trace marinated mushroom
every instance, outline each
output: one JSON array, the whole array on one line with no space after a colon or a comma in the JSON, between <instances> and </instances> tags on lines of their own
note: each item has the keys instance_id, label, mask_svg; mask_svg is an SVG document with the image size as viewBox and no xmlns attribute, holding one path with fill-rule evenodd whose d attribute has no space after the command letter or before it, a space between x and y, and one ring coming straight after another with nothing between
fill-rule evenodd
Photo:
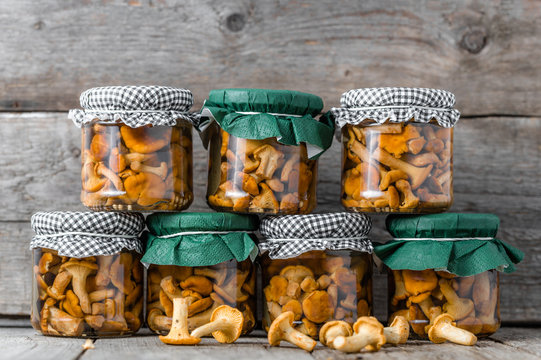
<instances>
[{"instance_id":1,"label":"marinated mushroom","mask_svg":"<svg viewBox=\"0 0 541 360\"><path fill-rule=\"evenodd\" d=\"M173 315L170 330L167 336L160 335L159 338L162 342L172 345L194 345L199 343L202 339L191 336L188 330L188 312L189 300L186 298L177 297L173 299Z\"/></svg>"},{"instance_id":2,"label":"marinated mushroom","mask_svg":"<svg viewBox=\"0 0 541 360\"><path fill-rule=\"evenodd\" d=\"M270 326L268 333L268 341L271 346L279 346L281 341L286 341L306 351L311 352L316 345L316 341L300 332L296 330L292 327L294 316L293 312L284 312L275 319Z\"/></svg>"},{"instance_id":3,"label":"marinated mushroom","mask_svg":"<svg viewBox=\"0 0 541 360\"><path fill-rule=\"evenodd\" d=\"M350 324L344 321L331 321L324 324L321 328L319 334L319 341L324 345L330 348L334 348L333 341L339 336L348 337L352 335L353 331Z\"/></svg>"},{"instance_id":4,"label":"marinated mushroom","mask_svg":"<svg viewBox=\"0 0 541 360\"><path fill-rule=\"evenodd\" d=\"M477 337L468 331L457 327L453 325L453 319L451 315L444 313L436 318L433 325L428 332L429 340L435 343L441 343L448 341L458 344L470 346L474 345L477 341Z\"/></svg>"},{"instance_id":5,"label":"marinated mushroom","mask_svg":"<svg viewBox=\"0 0 541 360\"><path fill-rule=\"evenodd\" d=\"M374 317L360 317L355 323L353 327L354 329L354 335L346 337L342 336L339 336L334 339L333 344L334 348L343 352L348 352L348 353L361 351L363 348L368 347L367 349L371 351L378 351L381 347L386 342L383 325L381 325Z\"/></svg>"},{"instance_id":6,"label":"marinated mushroom","mask_svg":"<svg viewBox=\"0 0 541 360\"><path fill-rule=\"evenodd\" d=\"M72 275L72 284L73 290L79 299L81 308L85 314L91 314L91 304L88 295L86 291L86 279L90 274L95 272L98 268L97 264L87 261L78 261L72 260L63 264L61 268L68 272Z\"/></svg>"},{"instance_id":7,"label":"marinated mushroom","mask_svg":"<svg viewBox=\"0 0 541 360\"><path fill-rule=\"evenodd\" d=\"M221 343L233 343L238 339L242 331L244 319L243 314L239 310L226 305L222 305L215 309L213 312L209 323L194 330L191 334L192 337L199 338L212 334L217 341Z\"/></svg>"}]
</instances>

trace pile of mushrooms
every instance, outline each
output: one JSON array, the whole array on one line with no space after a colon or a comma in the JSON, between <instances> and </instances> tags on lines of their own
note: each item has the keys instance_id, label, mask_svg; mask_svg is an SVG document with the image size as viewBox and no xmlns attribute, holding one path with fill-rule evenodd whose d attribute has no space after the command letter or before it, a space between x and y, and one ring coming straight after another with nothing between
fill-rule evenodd
<instances>
[{"instance_id":1,"label":"pile of mushrooms","mask_svg":"<svg viewBox=\"0 0 541 360\"><path fill-rule=\"evenodd\" d=\"M143 304L143 270L138 258L129 253L124 253L114 256L100 256L78 259L58 256L55 251L43 250L34 269L38 292L37 306L38 312L32 313L32 323L35 328L41 330L43 334L68 336L122 334L135 332L141 327Z\"/></svg>"},{"instance_id":2,"label":"pile of mushrooms","mask_svg":"<svg viewBox=\"0 0 541 360\"><path fill-rule=\"evenodd\" d=\"M183 299L187 304L187 322L188 330L191 331L210 322L214 311L222 305L228 305L240 310L243 316L242 333L247 334L255 325L254 311L255 307L255 272L249 259L239 263L232 261L211 267L189 267L166 265L151 265L148 272L148 286L147 323L152 330L161 334L169 332L171 328L175 299Z\"/></svg>"},{"instance_id":3,"label":"pile of mushrooms","mask_svg":"<svg viewBox=\"0 0 541 360\"><path fill-rule=\"evenodd\" d=\"M210 179L209 184L216 184L215 189L209 188L208 203L216 209L245 213L297 214L310 212L315 206L316 161L308 160L306 146L302 144L298 146L287 146L279 144L275 139L255 140L236 138L221 129L220 135L221 141L219 171L216 163L211 163L211 168L217 169L211 172L211 176L220 177L219 179Z\"/></svg>"},{"instance_id":4,"label":"pile of mushrooms","mask_svg":"<svg viewBox=\"0 0 541 360\"><path fill-rule=\"evenodd\" d=\"M319 339L322 344L330 348L349 353L359 352L364 349L368 351L379 351L383 344L405 344L409 335L409 326L407 320L401 316L397 316L391 326L385 328L375 317L361 316L355 323L352 328L350 324L344 321L331 321L326 323L320 330ZM300 348L310 352L316 347L316 341L310 337L295 329L293 326L294 312L288 311L279 315L273 322L270 327L268 334L268 341L271 346L278 346L281 341L286 341Z\"/></svg>"},{"instance_id":5,"label":"pile of mushrooms","mask_svg":"<svg viewBox=\"0 0 541 360\"><path fill-rule=\"evenodd\" d=\"M364 259L345 265L344 258L337 256L332 256L310 260L310 253L307 253L306 265L286 265L288 260L274 260L272 265L267 268L270 278L264 290L266 308L263 319L264 328L268 331L272 322L282 314L289 311L293 313L297 331L317 340L319 327L326 322L332 320L341 320L353 324L357 317L369 315L371 311L371 290L369 262Z\"/></svg>"},{"instance_id":6,"label":"pile of mushrooms","mask_svg":"<svg viewBox=\"0 0 541 360\"><path fill-rule=\"evenodd\" d=\"M84 205L97 210L180 210L188 207L193 198L192 187L192 155L191 128L179 124L174 127L159 126L155 127L147 126L132 128L126 125L96 123L83 130L82 183L81 199Z\"/></svg>"},{"instance_id":7,"label":"pile of mushrooms","mask_svg":"<svg viewBox=\"0 0 541 360\"><path fill-rule=\"evenodd\" d=\"M399 123L389 123L377 126L367 127L349 125L344 130L344 149L345 157L342 190L342 203L345 207L361 209L365 211L410 211L420 208L448 208L452 202L451 185L452 130L431 124Z\"/></svg>"},{"instance_id":8,"label":"pile of mushrooms","mask_svg":"<svg viewBox=\"0 0 541 360\"><path fill-rule=\"evenodd\" d=\"M450 335L447 340L458 343L475 343L475 335L488 335L494 333L499 327L499 320L497 274L493 271L487 271L473 276L459 277L447 272L428 269L423 271L403 270L393 270L394 288L391 303L392 314L389 320L398 315L406 317L409 321L414 333L423 338L430 337L430 330L436 324L436 320L443 314L449 315L450 324L467 331L470 335L467 342L463 340L464 333L460 331L455 331L458 337L454 338ZM445 327L450 330L450 325ZM440 334L439 338L443 338Z\"/></svg>"}]
</instances>

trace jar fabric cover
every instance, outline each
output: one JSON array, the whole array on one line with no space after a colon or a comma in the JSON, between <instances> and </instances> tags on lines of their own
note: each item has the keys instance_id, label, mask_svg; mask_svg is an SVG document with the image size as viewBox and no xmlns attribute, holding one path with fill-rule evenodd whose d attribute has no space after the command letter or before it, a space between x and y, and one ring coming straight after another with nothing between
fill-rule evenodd
<instances>
[{"instance_id":1,"label":"jar fabric cover","mask_svg":"<svg viewBox=\"0 0 541 360\"><path fill-rule=\"evenodd\" d=\"M386 228L395 239L383 244L376 244L373 251L385 265L394 270L408 269L413 270L424 270L429 269L444 270L459 276L470 276L494 269L507 273L515 271L515 264L521 262L524 256L522 251L496 238L497 233L500 222L498 217L492 214L477 214L446 213L442 214L418 215L389 215L386 220Z\"/></svg>"}]
</instances>

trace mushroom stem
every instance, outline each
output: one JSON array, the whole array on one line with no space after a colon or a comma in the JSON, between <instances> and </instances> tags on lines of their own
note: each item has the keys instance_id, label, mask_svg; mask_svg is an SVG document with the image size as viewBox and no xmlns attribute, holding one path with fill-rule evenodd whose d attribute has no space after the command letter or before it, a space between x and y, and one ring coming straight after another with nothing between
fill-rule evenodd
<instances>
[{"instance_id":1,"label":"mushroom stem","mask_svg":"<svg viewBox=\"0 0 541 360\"><path fill-rule=\"evenodd\" d=\"M159 167L154 167L146 165L143 164L137 161L133 161L130 165L131 169L135 171L152 173L158 176L163 180L167 177L168 167L167 168L167 163L163 162L161 162Z\"/></svg>"},{"instance_id":2,"label":"mushroom stem","mask_svg":"<svg viewBox=\"0 0 541 360\"><path fill-rule=\"evenodd\" d=\"M435 334L443 340L442 343L446 340L450 341L457 344L466 345L470 346L475 344L477 340L476 336L470 332L466 330L453 326L451 322L442 324L440 327L434 327ZM438 343L433 340L433 342Z\"/></svg>"},{"instance_id":3,"label":"mushroom stem","mask_svg":"<svg viewBox=\"0 0 541 360\"><path fill-rule=\"evenodd\" d=\"M188 329L188 313L189 299L177 297L173 299L173 315L171 328L167 336L159 336L160 340L166 344L181 345L187 345L199 343L201 339L190 336Z\"/></svg>"},{"instance_id":4,"label":"mushroom stem","mask_svg":"<svg viewBox=\"0 0 541 360\"><path fill-rule=\"evenodd\" d=\"M378 341L379 337L377 334L368 332L363 332L349 337L339 336L334 339L333 344L334 348L341 351L350 353L359 351L368 345Z\"/></svg>"},{"instance_id":5,"label":"mushroom stem","mask_svg":"<svg viewBox=\"0 0 541 360\"><path fill-rule=\"evenodd\" d=\"M227 319L221 318L213 321L197 328L191 334L192 337L196 337L200 338L211 334L216 331L234 331L235 325L230 323Z\"/></svg>"},{"instance_id":6,"label":"mushroom stem","mask_svg":"<svg viewBox=\"0 0 541 360\"><path fill-rule=\"evenodd\" d=\"M384 328L384 334L386 339L386 343L393 344L401 344L406 343L409 336L409 330L410 328L408 320L402 316L396 316L392 322L391 326Z\"/></svg>"},{"instance_id":7,"label":"mushroom stem","mask_svg":"<svg viewBox=\"0 0 541 360\"><path fill-rule=\"evenodd\" d=\"M306 350L306 347L313 348L311 345L313 341L315 347L315 341L306 335L296 330L292 327L291 327L284 329L284 334L283 339L301 348Z\"/></svg>"}]
</instances>

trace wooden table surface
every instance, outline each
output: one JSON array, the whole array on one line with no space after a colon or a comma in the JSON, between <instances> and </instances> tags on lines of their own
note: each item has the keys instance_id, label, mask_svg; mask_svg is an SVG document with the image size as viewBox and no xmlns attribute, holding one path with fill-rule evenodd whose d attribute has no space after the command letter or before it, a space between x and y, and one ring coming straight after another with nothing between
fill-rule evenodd
<instances>
[{"instance_id":1,"label":"wooden table surface","mask_svg":"<svg viewBox=\"0 0 541 360\"><path fill-rule=\"evenodd\" d=\"M25 327L0 327L0 359L56 359L163 359L175 358L188 360L201 359L256 359L260 360L271 359L402 359L488 359L492 360L503 359L519 359L524 360L541 358L541 328L505 327L489 338L480 340L475 346L469 347L447 343L443 344L433 344L427 341L412 341L400 346L384 346L378 353L344 354L327 348L319 344L311 354L283 342L281 347L269 347L264 332L259 330L246 337L242 337L234 344L227 345L218 343L212 339L203 339L202 343L196 346L168 346L160 342L157 336L144 329L138 335L131 337L108 339L98 339L94 341L95 349L83 350L84 339L73 339L41 336L33 329Z\"/></svg>"}]
</instances>

